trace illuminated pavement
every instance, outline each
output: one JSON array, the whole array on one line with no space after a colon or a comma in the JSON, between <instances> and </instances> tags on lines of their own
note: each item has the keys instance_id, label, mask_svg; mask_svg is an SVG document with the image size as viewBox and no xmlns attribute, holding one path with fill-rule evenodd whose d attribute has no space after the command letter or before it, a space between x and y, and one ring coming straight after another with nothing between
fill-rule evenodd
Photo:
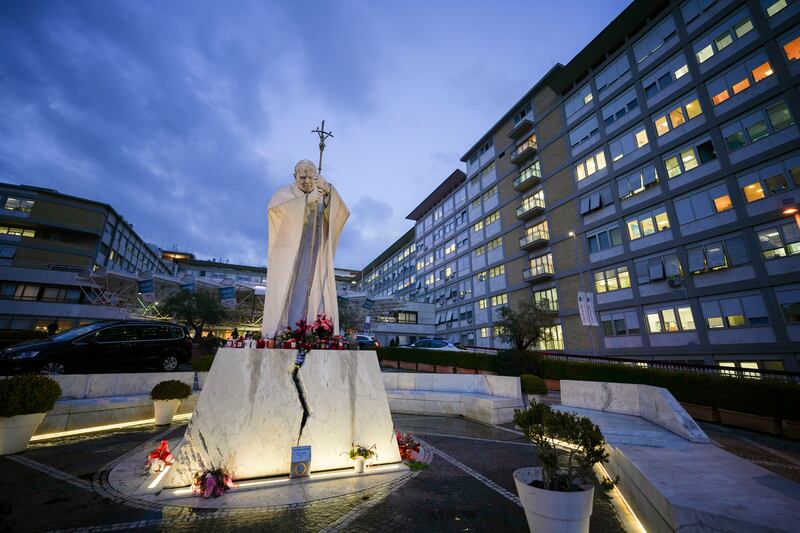
<instances>
[{"instance_id":1,"label":"illuminated pavement","mask_svg":"<svg viewBox=\"0 0 800 533\"><path fill-rule=\"evenodd\" d=\"M93 531L134 529L142 531L252 530L297 531L527 531L524 513L518 503L511 473L517 468L537 464L532 450L516 433L455 418L395 415L396 428L417 434L434 453L428 468L364 491L293 507L270 507L266 490L263 506L258 508L222 510L145 506L123 501L107 484L108 468L122 456L149 440L161 437L165 430L142 426L94 434L33 443L24 454L0 459L0 474L5 481L0 487L0 531L89 530ZM607 496L597 494L591 531L611 532L624 530ZM185 421L174 425L162 437L175 437L185 430Z\"/></svg>"}]
</instances>

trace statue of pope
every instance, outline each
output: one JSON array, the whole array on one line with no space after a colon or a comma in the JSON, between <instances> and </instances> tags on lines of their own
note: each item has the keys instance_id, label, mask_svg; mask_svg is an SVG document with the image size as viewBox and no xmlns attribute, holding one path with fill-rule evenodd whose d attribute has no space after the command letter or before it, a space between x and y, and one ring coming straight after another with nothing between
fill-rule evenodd
<instances>
[{"instance_id":1,"label":"statue of pope","mask_svg":"<svg viewBox=\"0 0 800 533\"><path fill-rule=\"evenodd\" d=\"M304 318L311 324L319 313L326 315L332 320L335 333L339 331L337 296L334 272L334 257L340 235L350 212L336 190L317 171L315 164L308 160L302 160L296 164L294 172L295 183L281 188L271 198L268 205L268 229L269 233L267 282L262 333L266 336L273 337L288 326L294 328L296 322Z\"/></svg>"}]
</instances>

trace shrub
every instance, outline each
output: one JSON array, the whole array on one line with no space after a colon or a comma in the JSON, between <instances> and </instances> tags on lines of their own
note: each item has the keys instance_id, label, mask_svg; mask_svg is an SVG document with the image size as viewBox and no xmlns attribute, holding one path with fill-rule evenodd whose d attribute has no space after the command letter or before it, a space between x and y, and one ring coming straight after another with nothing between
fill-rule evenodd
<instances>
[{"instance_id":1,"label":"shrub","mask_svg":"<svg viewBox=\"0 0 800 533\"><path fill-rule=\"evenodd\" d=\"M542 359L539 363L540 375L545 379L561 379L645 384L664 388L670 391L676 399L682 402L692 403L752 414L800 421L800 386L769 379L744 379L717 375L655 369L614 364L573 362L550 359Z\"/></svg>"},{"instance_id":2,"label":"shrub","mask_svg":"<svg viewBox=\"0 0 800 533\"><path fill-rule=\"evenodd\" d=\"M528 394L547 395L548 390L542 378L538 376L530 374L524 374L520 376L522 392Z\"/></svg>"},{"instance_id":3,"label":"shrub","mask_svg":"<svg viewBox=\"0 0 800 533\"><path fill-rule=\"evenodd\" d=\"M440 365L490 371L495 371L498 356L462 351L432 350L413 348L391 347L382 347L376 350L380 360L384 359L420 363Z\"/></svg>"},{"instance_id":4,"label":"shrub","mask_svg":"<svg viewBox=\"0 0 800 533\"><path fill-rule=\"evenodd\" d=\"M208 336L200 338L199 344L204 353L212 355L212 356L216 354L217 349L225 343L225 340L211 335L206 335Z\"/></svg>"},{"instance_id":5,"label":"shrub","mask_svg":"<svg viewBox=\"0 0 800 533\"><path fill-rule=\"evenodd\" d=\"M178 380L166 380L168 381L163 381L154 386L150 394L151 399L156 400L170 400L177 399L182 400L190 396L192 392L192 387Z\"/></svg>"},{"instance_id":6,"label":"shrub","mask_svg":"<svg viewBox=\"0 0 800 533\"><path fill-rule=\"evenodd\" d=\"M209 372L214 360L214 355L206 355L198 357L192 362L193 370L196 372Z\"/></svg>"},{"instance_id":7,"label":"shrub","mask_svg":"<svg viewBox=\"0 0 800 533\"><path fill-rule=\"evenodd\" d=\"M538 362L541 356L536 352L529 351L521 352L514 350L506 350L498 353L496 357L496 370L500 375L515 376L519 376L523 374L538 374Z\"/></svg>"},{"instance_id":8,"label":"shrub","mask_svg":"<svg viewBox=\"0 0 800 533\"><path fill-rule=\"evenodd\" d=\"M28 414L46 412L52 409L57 399L61 396L62 392L60 385L54 380L46 376L34 375L20 375L0 380L0 417L9 417Z\"/></svg>"}]
</instances>

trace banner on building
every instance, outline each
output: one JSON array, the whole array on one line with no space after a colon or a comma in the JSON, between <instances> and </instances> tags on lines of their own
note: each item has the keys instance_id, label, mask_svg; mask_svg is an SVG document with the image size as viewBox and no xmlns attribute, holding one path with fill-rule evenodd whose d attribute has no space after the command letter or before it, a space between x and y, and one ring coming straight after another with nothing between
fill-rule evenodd
<instances>
[{"instance_id":1,"label":"banner on building","mask_svg":"<svg viewBox=\"0 0 800 533\"><path fill-rule=\"evenodd\" d=\"M582 326L597 326L599 325L597 320L594 305L594 294L590 292L578 291L578 308L581 320Z\"/></svg>"},{"instance_id":2,"label":"banner on building","mask_svg":"<svg viewBox=\"0 0 800 533\"><path fill-rule=\"evenodd\" d=\"M147 279L143 280L138 280L138 289L139 295L142 301L146 303L153 303L155 300L154 283L152 279Z\"/></svg>"},{"instance_id":3,"label":"banner on building","mask_svg":"<svg viewBox=\"0 0 800 533\"><path fill-rule=\"evenodd\" d=\"M219 287L219 293L221 302L224 306L231 307L236 307L236 302L235 287Z\"/></svg>"}]
</instances>

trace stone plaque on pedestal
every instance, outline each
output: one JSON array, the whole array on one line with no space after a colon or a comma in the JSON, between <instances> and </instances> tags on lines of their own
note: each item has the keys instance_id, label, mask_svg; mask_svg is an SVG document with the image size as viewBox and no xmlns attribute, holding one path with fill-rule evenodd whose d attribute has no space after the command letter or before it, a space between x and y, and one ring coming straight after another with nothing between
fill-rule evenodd
<instances>
[{"instance_id":1,"label":"stone plaque on pedestal","mask_svg":"<svg viewBox=\"0 0 800 533\"><path fill-rule=\"evenodd\" d=\"M370 447L374 445L377 453L374 464L398 463L400 459L387 399L376 354L372 351L311 350L293 380L297 350L220 348L208 375L182 442L173 452L175 459L163 482L164 487L190 486L195 473L214 468L225 468L235 480L250 479L289 474L291 470L291 448L298 446L312 446L311 472L353 467L348 452L354 443Z\"/></svg>"}]
</instances>

